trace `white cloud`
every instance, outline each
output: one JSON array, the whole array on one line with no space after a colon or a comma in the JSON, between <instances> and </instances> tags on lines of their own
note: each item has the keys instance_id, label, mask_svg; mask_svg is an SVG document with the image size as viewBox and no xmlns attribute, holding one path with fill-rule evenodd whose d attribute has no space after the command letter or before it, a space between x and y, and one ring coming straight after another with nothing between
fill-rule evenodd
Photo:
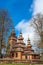
<instances>
[{"instance_id":1,"label":"white cloud","mask_svg":"<svg viewBox=\"0 0 43 65\"><path fill-rule=\"evenodd\" d=\"M36 44L36 40L37 42L39 38L37 34L36 36L36 33L35 33L33 28L31 27L30 26L30 21L26 22L27 21L23 20L21 21L16 25L15 29L19 31L19 33L22 29L22 33L24 38L24 41L27 45L27 41L29 37L33 46L34 42L34 40Z\"/></svg>"},{"instance_id":2,"label":"white cloud","mask_svg":"<svg viewBox=\"0 0 43 65\"><path fill-rule=\"evenodd\" d=\"M27 41L29 37L32 42L34 35L32 28L28 25L30 25L30 22L26 22L25 20L21 20L23 21L19 21L21 22L17 24L15 28L16 28L17 31L18 29L19 33L21 29L22 31L22 32L24 39L24 41L27 45Z\"/></svg>"},{"instance_id":3,"label":"white cloud","mask_svg":"<svg viewBox=\"0 0 43 65\"><path fill-rule=\"evenodd\" d=\"M42 13L43 15L43 0L33 0L33 3L31 5L30 10L29 8L30 12L33 11L32 15L36 15L38 13Z\"/></svg>"},{"instance_id":4,"label":"white cloud","mask_svg":"<svg viewBox=\"0 0 43 65\"><path fill-rule=\"evenodd\" d=\"M30 7L29 12L32 12L34 8L34 0Z\"/></svg>"},{"instance_id":5,"label":"white cloud","mask_svg":"<svg viewBox=\"0 0 43 65\"><path fill-rule=\"evenodd\" d=\"M33 2L32 6L34 6L33 9L33 15L34 15L38 13L42 13L43 15L43 0L33 0Z\"/></svg>"},{"instance_id":6,"label":"white cloud","mask_svg":"<svg viewBox=\"0 0 43 65\"><path fill-rule=\"evenodd\" d=\"M36 36L36 34L33 31L35 30L32 27L29 27L29 21L26 21L26 20L22 20L18 23L15 28L16 28L16 30L18 30L20 32L20 30L22 30L23 36L24 37L24 42L27 42L28 36L30 39L33 45L33 41L34 41L34 39L35 39L35 42L38 41L38 35ZM31 7L30 7L30 13L32 11L33 8L33 13L32 13L34 15L38 13L42 13L43 14L43 0L33 0L33 4L31 5ZM34 35L35 35L35 36ZM36 36L36 37L35 36ZM35 37L35 38L34 38Z\"/></svg>"}]
</instances>

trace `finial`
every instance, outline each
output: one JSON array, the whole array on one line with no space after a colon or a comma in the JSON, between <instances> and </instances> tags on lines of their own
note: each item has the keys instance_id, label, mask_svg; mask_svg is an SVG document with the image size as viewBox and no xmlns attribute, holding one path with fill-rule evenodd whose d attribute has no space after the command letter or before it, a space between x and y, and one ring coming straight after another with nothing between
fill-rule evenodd
<instances>
[{"instance_id":1,"label":"finial","mask_svg":"<svg viewBox=\"0 0 43 65\"><path fill-rule=\"evenodd\" d=\"M20 30L20 35L18 36L18 40L23 40L24 39L22 35L22 32Z\"/></svg>"},{"instance_id":2,"label":"finial","mask_svg":"<svg viewBox=\"0 0 43 65\"><path fill-rule=\"evenodd\" d=\"M30 41L29 37L28 40L29 41Z\"/></svg>"},{"instance_id":3,"label":"finial","mask_svg":"<svg viewBox=\"0 0 43 65\"><path fill-rule=\"evenodd\" d=\"M12 30L14 33L14 26L12 26Z\"/></svg>"},{"instance_id":4,"label":"finial","mask_svg":"<svg viewBox=\"0 0 43 65\"><path fill-rule=\"evenodd\" d=\"M22 30L20 30L20 34L22 34Z\"/></svg>"},{"instance_id":5,"label":"finial","mask_svg":"<svg viewBox=\"0 0 43 65\"><path fill-rule=\"evenodd\" d=\"M14 26L12 26L12 30L11 35L15 36L14 35L16 34L14 30Z\"/></svg>"}]
</instances>

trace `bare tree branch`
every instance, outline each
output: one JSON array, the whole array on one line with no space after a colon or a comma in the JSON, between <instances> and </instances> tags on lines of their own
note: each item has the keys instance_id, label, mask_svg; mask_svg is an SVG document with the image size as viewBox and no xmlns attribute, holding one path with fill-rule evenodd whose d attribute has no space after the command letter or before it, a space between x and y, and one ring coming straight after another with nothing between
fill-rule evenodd
<instances>
[{"instance_id":1,"label":"bare tree branch","mask_svg":"<svg viewBox=\"0 0 43 65\"><path fill-rule=\"evenodd\" d=\"M35 15L32 19L31 21L31 25L35 30L35 31L40 37L40 42L37 42L38 45L37 46L38 48L42 48L43 46L43 15L39 13L40 14Z\"/></svg>"}]
</instances>

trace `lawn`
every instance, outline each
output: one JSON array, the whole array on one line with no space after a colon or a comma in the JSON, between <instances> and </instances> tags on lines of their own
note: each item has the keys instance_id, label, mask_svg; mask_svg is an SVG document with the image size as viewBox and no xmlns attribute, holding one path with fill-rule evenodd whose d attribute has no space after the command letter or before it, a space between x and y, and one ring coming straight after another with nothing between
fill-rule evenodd
<instances>
[{"instance_id":1,"label":"lawn","mask_svg":"<svg viewBox=\"0 0 43 65\"><path fill-rule=\"evenodd\" d=\"M6 64L5 62L4 64L0 64L1 65L43 65L43 64L25 64L21 63L23 64L15 63L16 64L8 63Z\"/></svg>"}]
</instances>

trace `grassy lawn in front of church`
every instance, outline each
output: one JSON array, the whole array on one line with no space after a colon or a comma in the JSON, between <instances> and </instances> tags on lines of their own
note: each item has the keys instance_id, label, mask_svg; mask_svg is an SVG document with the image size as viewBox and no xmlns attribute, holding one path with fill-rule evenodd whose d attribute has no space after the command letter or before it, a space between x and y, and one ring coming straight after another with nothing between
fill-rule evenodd
<instances>
[{"instance_id":1,"label":"grassy lawn in front of church","mask_svg":"<svg viewBox=\"0 0 43 65\"><path fill-rule=\"evenodd\" d=\"M15 64L11 63L4 63L0 64L1 65L43 65L43 64L30 64L18 63L13 63Z\"/></svg>"}]
</instances>

